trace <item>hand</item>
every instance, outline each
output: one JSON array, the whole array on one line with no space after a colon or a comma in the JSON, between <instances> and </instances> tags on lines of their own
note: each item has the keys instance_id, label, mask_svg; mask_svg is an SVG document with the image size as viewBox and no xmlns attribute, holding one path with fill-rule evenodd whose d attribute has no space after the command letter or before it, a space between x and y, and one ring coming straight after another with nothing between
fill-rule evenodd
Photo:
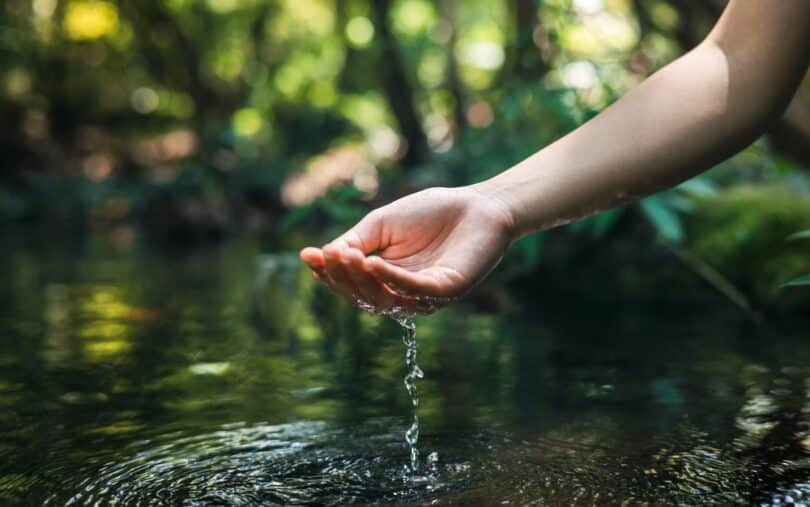
<instances>
[{"instance_id":1,"label":"hand","mask_svg":"<svg viewBox=\"0 0 810 507\"><path fill-rule=\"evenodd\" d=\"M321 249L309 247L301 251L301 258L314 272L315 278L346 297L349 301L370 311L400 317L431 312L455 298L462 296L494 268L513 239L513 225L511 213L504 204L472 187L456 188L433 188L407 196L370 213L351 229Z\"/></svg>"}]
</instances>

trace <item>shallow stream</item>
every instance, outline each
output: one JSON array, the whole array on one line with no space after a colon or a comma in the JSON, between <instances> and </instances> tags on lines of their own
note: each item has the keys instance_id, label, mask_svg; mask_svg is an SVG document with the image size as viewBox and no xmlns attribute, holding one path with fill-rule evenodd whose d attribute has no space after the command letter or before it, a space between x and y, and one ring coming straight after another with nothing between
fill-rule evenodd
<instances>
[{"instance_id":1,"label":"shallow stream","mask_svg":"<svg viewBox=\"0 0 810 507\"><path fill-rule=\"evenodd\" d=\"M412 424L413 404L401 382L406 373L400 327L394 321L355 310L316 286L292 254L265 255L252 243L237 243L208 254L172 256L147 251L119 253L92 243L69 251L26 245L6 245L0 272L0 504L330 505L361 504L470 505L629 504L761 504L810 503L810 329L797 323L752 324L719 299L716 305L654 305L642 300L607 303L585 287L575 300L537 296L508 311L484 314L465 303L418 320L419 364L426 375L418 381L421 480L403 481L403 467L413 466L403 436Z\"/></svg>"}]
</instances>

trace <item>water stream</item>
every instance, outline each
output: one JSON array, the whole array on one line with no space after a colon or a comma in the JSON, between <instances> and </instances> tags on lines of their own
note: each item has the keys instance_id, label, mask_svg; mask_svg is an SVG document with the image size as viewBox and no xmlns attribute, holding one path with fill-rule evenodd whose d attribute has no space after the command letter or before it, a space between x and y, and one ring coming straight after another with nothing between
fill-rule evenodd
<instances>
[{"instance_id":1,"label":"water stream","mask_svg":"<svg viewBox=\"0 0 810 507\"><path fill-rule=\"evenodd\" d=\"M424 377L424 373L417 363L416 325L412 315L401 313L400 307L383 313L387 315L399 324L403 331L402 340L406 348L405 355L406 373L403 382L410 397L413 409L413 415L412 422L405 434L405 439L409 452L409 463L403 467L405 482L413 482L420 479L429 479L432 475L435 479L439 454L435 452L429 454L427 459L430 475L420 475L420 458L417 444L420 430L418 413L419 399L415 381ZM373 314L378 314L372 306L358 302L359 307Z\"/></svg>"},{"instance_id":2,"label":"water stream","mask_svg":"<svg viewBox=\"0 0 810 507\"><path fill-rule=\"evenodd\" d=\"M397 321L403 329L403 342L406 347L406 352L405 356L407 372L404 379L404 384L411 399L413 410L413 418L412 423L405 435L405 439L409 449L410 459L410 468L406 470L413 476L419 472L419 453L417 445L419 436L419 430L418 407L419 403L418 392L415 383L416 379L422 379L424 374L418 365L416 360L417 350L417 344L415 335L416 327L415 322L410 318L399 318Z\"/></svg>"}]
</instances>

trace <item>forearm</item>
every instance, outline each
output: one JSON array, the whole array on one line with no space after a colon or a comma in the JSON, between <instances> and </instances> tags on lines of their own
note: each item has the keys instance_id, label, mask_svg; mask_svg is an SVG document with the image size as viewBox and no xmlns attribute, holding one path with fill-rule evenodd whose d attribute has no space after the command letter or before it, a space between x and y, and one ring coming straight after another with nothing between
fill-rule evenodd
<instances>
[{"instance_id":1,"label":"forearm","mask_svg":"<svg viewBox=\"0 0 810 507\"><path fill-rule=\"evenodd\" d=\"M709 168L752 142L785 107L807 66L807 51L803 49L786 54L766 45L748 46L723 32L722 20L711 37L699 47L661 70L585 125L502 174L475 186L481 191L502 201L510 209L518 235L552 227L598 212L676 184ZM726 15L743 16L753 14L742 7ZM779 27L784 30L802 30L795 23ZM789 61L773 61L783 57Z\"/></svg>"}]
</instances>

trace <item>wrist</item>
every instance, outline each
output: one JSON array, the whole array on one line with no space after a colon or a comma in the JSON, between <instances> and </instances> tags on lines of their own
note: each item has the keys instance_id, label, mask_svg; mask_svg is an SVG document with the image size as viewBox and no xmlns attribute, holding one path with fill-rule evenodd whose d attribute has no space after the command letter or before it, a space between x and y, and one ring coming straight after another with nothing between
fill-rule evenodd
<instances>
[{"instance_id":1,"label":"wrist","mask_svg":"<svg viewBox=\"0 0 810 507\"><path fill-rule=\"evenodd\" d=\"M498 226L506 236L511 243L519 239L527 233L523 229L518 218L521 214L515 209L515 201L507 192L491 179L485 181L473 184L466 187L473 192L476 199L484 199L487 204L487 207L493 211L493 215Z\"/></svg>"}]
</instances>

